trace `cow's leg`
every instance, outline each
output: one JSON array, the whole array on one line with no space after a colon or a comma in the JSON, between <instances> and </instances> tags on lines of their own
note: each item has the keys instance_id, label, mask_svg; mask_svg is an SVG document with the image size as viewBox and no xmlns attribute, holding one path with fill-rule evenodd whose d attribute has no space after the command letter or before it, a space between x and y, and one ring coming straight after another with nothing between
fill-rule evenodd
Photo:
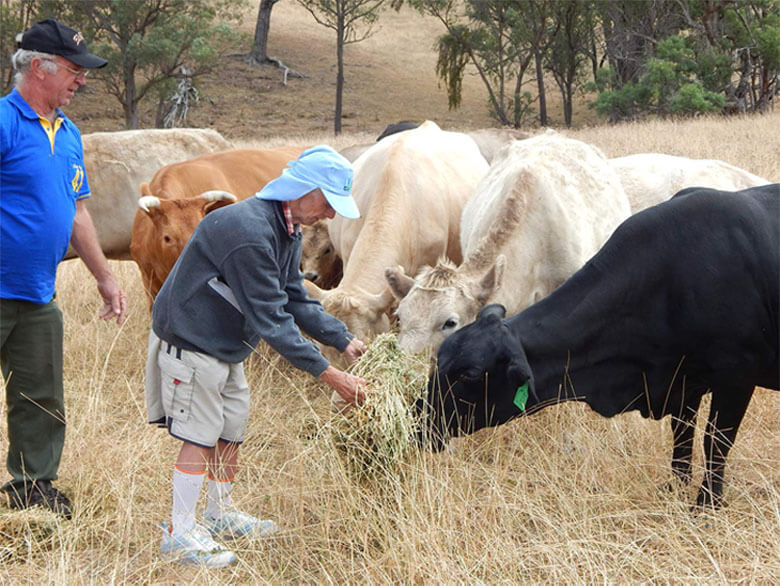
<instances>
[{"instance_id":1,"label":"cow's leg","mask_svg":"<svg viewBox=\"0 0 780 586\"><path fill-rule=\"evenodd\" d=\"M672 470L676 479L686 485L690 483L691 477L691 469L692 451L697 414L701 400L701 394L697 393L682 406L679 414L673 415L671 424L673 436Z\"/></svg>"},{"instance_id":2,"label":"cow's leg","mask_svg":"<svg viewBox=\"0 0 780 586\"><path fill-rule=\"evenodd\" d=\"M709 506L717 508L722 505L723 474L727 456L736 436L737 432L753 393L753 387L713 388L710 412L704 439L704 450L706 462L705 476L697 498L697 507L703 507Z\"/></svg>"}]
</instances>

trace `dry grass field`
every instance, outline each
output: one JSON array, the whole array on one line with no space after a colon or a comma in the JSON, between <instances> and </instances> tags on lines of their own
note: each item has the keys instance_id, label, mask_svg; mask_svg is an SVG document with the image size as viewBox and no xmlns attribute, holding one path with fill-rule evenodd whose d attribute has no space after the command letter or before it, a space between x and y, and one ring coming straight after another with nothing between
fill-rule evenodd
<instances>
[{"instance_id":1,"label":"dry grass field","mask_svg":"<svg viewBox=\"0 0 780 586\"><path fill-rule=\"evenodd\" d=\"M166 432L144 423L143 374L149 315L134 263L114 261L112 265L130 297L131 311L122 328L97 320L98 300L91 279L79 260L62 264L56 289L66 322L66 394L69 426L59 485L72 496L76 509L73 521L63 522L44 512L15 512L0 507L0 584L203 583L214 584L297 583L581 583L778 584L780 576L780 405L771 391L757 390L729 459L725 495L730 506L714 513L690 514L696 486L669 493L661 487L670 479L671 434L668 421L646 421L634 413L605 420L578 403L551 407L535 416L455 441L451 451L438 455L419 453L398 473L360 484L349 473L327 436L329 392L261 345L246 364L254 401L234 499L243 508L277 520L282 533L268 540L240 540L233 543L240 562L229 570L209 571L176 566L159 559L159 524L169 512L170 475L177 444ZM780 133L766 130L780 127L780 114L757 118L650 123L569 131L569 135L594 143L612 156L648 151L720 158L775 181L780 181ZM695 453L695 484L700 481L703 465L698 428ZM307 143L331 140L328 134L302 136ZM6 448L3 423L0 452Z\"/></svg>"},{"instance_id":2,"label":"dry grass field","mask_svg":"<svg viewBox=\"0 0 780 586\"><path fill-rule=\"evenodd\" d=\"M606 420L578 404L559 405L523 420L454 441L451 450L441 454L416 453L401 472L359 483L347 470L327 435L329 391L261 345L245 365L252 392L250 422L233 500L243 509L278 521L282 532L267 540L239 539L232 545L240 561L231 568L213 571L180 567L159 558L160 525L170 509L170 475L179 443L146 422L142 383L150 318L135 264L112 260L112 266L129 296L130 314L122 327L98 320L98 294L80 260L62 263L56 288L65 319L65 372L68 431L58 485L72 497L76 513L68 523L42 511L17 512L0 505L0 584L398 584L657 584L780 584L780 402L771 391L757 390L728 461L723 511L692 514L689 510L703 471L700 423L694 453L694 485L671 493L662 487L670 480L671 434L669 420L647 421L633 413ZM206 90L212 100L193 111L192 125L214 127L244 147L327 142L338 148L372 140L389 121L433 119L448 130L490 126L478 84L467 79L463 110L452 114L433 76L430 46L437 28L412 13L392 14L374 38L348 49L345 135L331 136L335 64L328 30L301 21L306 14L292 2L280 2L274 10L270 52L312 77L282 86L278 70L249 70L237 61L220 73L220 85ZM749 118L660 121L617 126L590 126L584 112L576 129L565 133L599 146L609 157L648 151L724 160L780 183L780 114ZM116 106L90 93L78 97L67 111L85 132L122 128ZM0 416L0 454L7 449L4 412ZM254 77L230 87L229 82L253 71Z\"/></svg>"}]
</instances>

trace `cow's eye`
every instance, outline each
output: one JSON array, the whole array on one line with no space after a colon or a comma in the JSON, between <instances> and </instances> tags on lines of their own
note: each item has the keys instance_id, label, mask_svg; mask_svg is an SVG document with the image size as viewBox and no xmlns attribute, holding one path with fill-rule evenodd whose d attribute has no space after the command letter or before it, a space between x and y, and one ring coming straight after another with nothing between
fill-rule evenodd
<instances>
[{"instance_id":1,"label":"cow's eye","mask_svg":"<svg viewBox=\"0 0 780 586\"><path fill-rule=\"evenodd\" d=\"M472 380L476 380L482 378L483 371L476 367L469 367L461 373L459 379Z\"/></svg>"},{"instance_id":2,"label":"cow's eye","mask_svg":"<svg viewBox=\"0 0 780 586\"><path fill-rule=\"evenodd\" d=\"M166 243L170 243L171 241L171 237L167 235L164 235L163 238Z\"/></svg>"},{"instance_id":3,"label":"cow's eye","mask_svg":"<svg viewBox=\"0 0 780 586\"><path fill-rule=\"evenodd\" d=\"M458 326L457 325L457 320L451 318L446 320L442 327L442 330L448 330L453 329Z\"/></svg>"}]
</instances>

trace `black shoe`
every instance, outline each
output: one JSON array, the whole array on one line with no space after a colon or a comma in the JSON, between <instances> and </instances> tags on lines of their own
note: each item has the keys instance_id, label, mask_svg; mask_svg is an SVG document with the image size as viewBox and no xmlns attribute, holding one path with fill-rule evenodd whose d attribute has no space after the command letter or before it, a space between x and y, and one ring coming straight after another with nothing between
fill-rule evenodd
<instances>
[{"instance_id":1,"label":"black shoe","mask_svg":"<svg viewBox=\"0 0 780 586\"><path fill-rule=\"evenodd\" d=\"M47 480L40 480L35 482L29 490L25 493L24 489L11 487L6 489L8 494L10 507L16 509L24 509L37 506L45 508L70 520L72 516L72 511L71 504L67 496L51 485L51 482Z\"/></svg>"}]
</instances>

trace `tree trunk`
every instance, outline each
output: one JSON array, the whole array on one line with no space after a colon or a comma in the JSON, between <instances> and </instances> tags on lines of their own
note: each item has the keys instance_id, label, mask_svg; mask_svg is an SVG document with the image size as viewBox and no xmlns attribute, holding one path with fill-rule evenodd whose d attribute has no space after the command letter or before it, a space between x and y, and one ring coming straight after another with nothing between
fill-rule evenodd
<instances>
[{"instance_id":1,"label":"tree trunk","mask_svg":"<svg viewBox=\"0 0 780 586\"><path fill-rule=\"evenodd\" d=\"M563 87L563 101L564 119L566 127L569 128L572 126L573 110L572 99L573 101L573 86L571 80L566 80Z\"/></svg>"},{"instance_id":2,"label":"tree trunk","mask_svg":"<svg viewBox=\"0 0 780 586\"><path fill-rule=\"evenodd\" d=\"M539 113L540 125L544 127L548 126L548 120L546 104L546 97L544 81L544 73L542 63L542 56L540 52L536 51L534 56L535 60L536 74L538 92L539 106Z\"/></svg>"},{"instance_id":3,"label":"tree trunk","mask_svg":"<svg viewBox=\"0 0 780 586\"><path fill-rule=\"evenodd\" d=\"M257 63L261 64L268 61L267 48L268 34L270 27L271 12L274 4L279 0L261 0L254 35L254 42L249 57Z\"/></svg>"},{"instance_id":4,"label":"tree trunk","mask_svg":"<svg viewBox=\"0 0 780 586\"><path fill-rule=\"evenodd\" d=\"M125 90L124 93L123 107L125 115L125 125L127 129L137 129L139 124L138 101L136 84L133 69L125 70L124 77Z\"/></svg>"},{"instance_id":5,"label":"tree trunk","mask_svg":"<svg viewBox=\"0 0 780 586\"><path fill-rule=\"evenodd\" d=\"M337 26L337 72L336 95L336 101L334 117L334 135L340 135L342 130L342 107L344 79L344 73L343 54L345 30L344 23L344 16L343 11L339 10Z\"/></svg>"}]
</instances>

